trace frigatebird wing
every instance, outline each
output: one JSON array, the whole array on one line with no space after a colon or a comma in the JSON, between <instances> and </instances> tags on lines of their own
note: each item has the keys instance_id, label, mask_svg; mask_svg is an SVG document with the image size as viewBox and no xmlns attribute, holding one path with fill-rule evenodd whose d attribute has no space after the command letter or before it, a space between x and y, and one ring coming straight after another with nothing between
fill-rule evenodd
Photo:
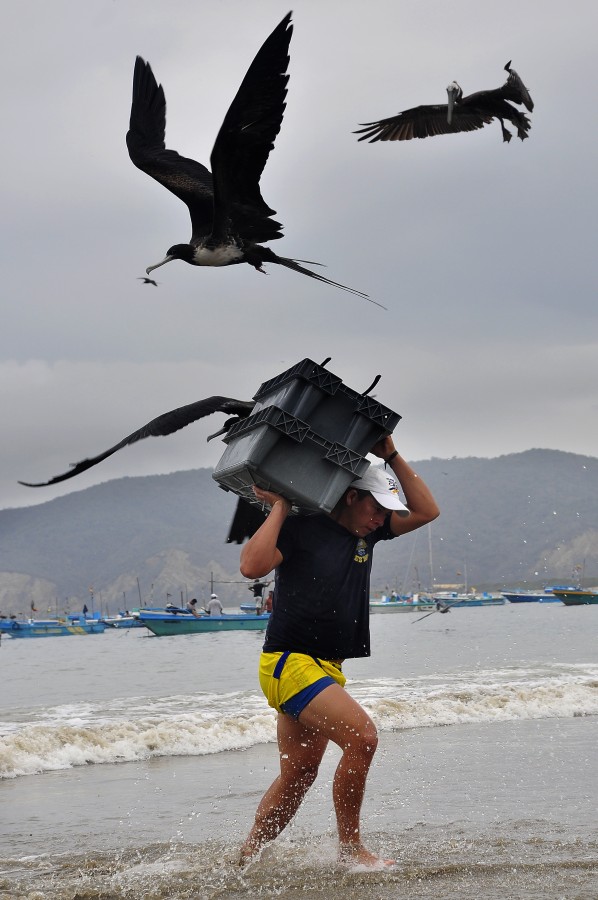
<instances>
[{"instance_id":1,"label":"frigatebird wing","mask_svg":"<svg viewBox=\"0 0 598 900\"><path fill-rule=\"evenodd\" d=\"M240 497L239 496L237 503L234 516L230 526L226 542L241 544L247 539L251 538L267 518L268 512Z\"/></svg>"},{"instance_id":2,"label":"frigatebird wing","mask_svg":"<svg viewBox=\"0 0 598 900\"><path fill-rule=\"evenodd\" d=\"M115 453L122 448L150 436L167 436L204 417L216 412L232 413L234 417L228 423L228 428L235 421L247 417L255 405L253 401L245 401L219 396L213 396L170 411L157 417L103 453L73 465L69 471L42 483L31 483L19 481L23 486L36 487L53 485L73 477L89 469Z\"/></svg>"},{"instance_id":3,"label":"frigatebird wing","mask_svg":"<svg viewBox=\"0 0 598 900\"><path fill-rule=\"evenodd\" d=\"M260 189L260 178L281 126L286 103L290 41L292 34L291 13L288 13L265 41L252 62L227 112L216 139L211 155L211 163L214 182L214 218L213 237L217 242L233 235L254 242L262 242L280 238L282 225L271 218L275 213L263 200Z\"/></svg>"},{"instance_id":4,"label":"frigatebird wing","mask_svg":"<svg viewBox=\"0 0 598 900\"><path fill-rule=\"evenodd\" d=\"M454 106L452 117L452 123L447 122L448 104L423 105L400 112L396 116L369 123L362 123L363 127L353 133L364 135L358 141L368 140L372 143L378 141L401 141L452 133L471 131L482 128L492 120L492 116L477 110L463 109L460 103Z\"/></svg>"},{"instance_id":5,"label":"frigatebird wing","mask_svg":"<svg viewBox=\"0 0 598 900\"><path fill-rule=\"evenodd\" d=\"M193 236L210 235L213 222L213 186L212 175L204 165L165 147L166 102L163 87L158 85L149 63L137 56L134 69L132 100L129 131L125 137L130 157L134 165L164 186L187 205L191 218Z\"/></svg>"}]
</instances>

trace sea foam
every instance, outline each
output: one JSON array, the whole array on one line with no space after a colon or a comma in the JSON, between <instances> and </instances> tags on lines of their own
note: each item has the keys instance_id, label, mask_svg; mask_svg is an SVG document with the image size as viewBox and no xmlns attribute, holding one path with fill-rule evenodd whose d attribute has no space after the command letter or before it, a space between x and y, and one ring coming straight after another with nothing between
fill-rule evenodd
<instances>
[{"instance_id":1,"label":"sea foam","mask_svg":"<svg viewBox=\"0 0 598 900\"><path fill-rule=\"evenodd\" d=\"M188 694L158 698L127 698L95 704L87 702L29 711L27 722L23 714L2 726L3 736L0 741L0 777L12 777L93 764L128 762L156 757L197 756L247 748L276 741L276 715L257 690L226 694ZM369 712L380 731L514 720L598 715L598 666L546 666L511 668L407 679L378 679L347 682L348 690Z\"/></svg>"}]
</instances>

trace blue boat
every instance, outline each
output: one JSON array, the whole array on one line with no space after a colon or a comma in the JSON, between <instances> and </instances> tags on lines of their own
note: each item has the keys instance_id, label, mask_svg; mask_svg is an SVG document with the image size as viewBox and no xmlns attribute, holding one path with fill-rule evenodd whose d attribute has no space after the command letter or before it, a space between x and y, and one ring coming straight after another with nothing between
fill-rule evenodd
<instances>
[{"instance_id":1,"label":"blue boat","mask_svg":"<svg viewBox=\"0 0 598 900\"><path fill-rule=\"evenodd\" d=\"M70 619L24 620L12 619L9 627L3 627L1 632L13 638L30 638L75 635L100 634L105 631L106 625L98 620L81 618L77 620Z\"/></svg>"},{"instance_id":2,"label":"blue boat","mask_svg":"<svg viewBox=\"0 0 598 900\"><path fill-rule=\"evenodd\" d=\"M567 606L592 605L598 605L598 586L591 589L586 589L576 588L572 589L560 588L555 588L555 592L559 600Z\"/></svg>"},{"instance_id":3,"label":"blue boat","mask_svg":"<svg viewBox=\"0 0 598 900\"><path fill-rule=\"evenodd\" d=\"M259 615L243 613L236 613L217 615L205 615L195 616L185 610L152 610L140 609L137 615L141 624L157 636L161 636L237 630L265 630L270 616L268 613Z\"/></svg>"},{"instance_id":4,"label":"blue boat","mask_svg":"<svg viewBox=\"0 0 598 900\"><path fill-rule=\"evenodd\" d=\"M240 604L240 609L242 613L250 615L256 615L256 602L245 602Z\"/></svg>"},{"instance_id":5,"label":"blue boat","mask_svg":"<svg viewBox=\"0 0 598 900\"><path fill-rule=\"evenodd\" d=\"M407 597L396 597L396 598L384 596L380 598L370 598L369 603L369 609L371 614L398 612L414 612L420 610L435 610L436 606L434 601L431 597L417 593Z\"/></svg>"},{"instance_id":6,"label":"blue boat","mask_svg":"<svg viewBox=\"0 0 598 900\"><path fill-rule=\"evenodd\" d=\"M142 627L142 624L137 616L130 613L129 614L124 613L114 616L105 616L101 619L108 628L125 629L138 627Z\"/></svg>"},{"instance_id":7,"label":"blue boat","mask_svg":"<svg viewBox=\"0 0 598 900\"><path fill-rule=\"evenodd\" d=\"M455 591L446 591L432 594L435 604L444 604L453 608L463 608L487 606L498 606L505 605L507 601L502 594L494 594L487 592L477 593L473 592L467 593L462 593Z\"/></svg>"},{"instance_id":8,"label":"blue boat","mask_svg":"<svg viewBox=\"0 0 598 900\"><path fill-rule=\"evenodd\" d=\"M550 602L560 602L560 598L554 594L555 591L567 591L577 589L573 586L547 586L540 590L535 590L527 591L520 589L515 589L512 591L502 591L502 596L506 598L510 603L535 602L539 602L543 603Z\"/></svg>"}]
</instances>

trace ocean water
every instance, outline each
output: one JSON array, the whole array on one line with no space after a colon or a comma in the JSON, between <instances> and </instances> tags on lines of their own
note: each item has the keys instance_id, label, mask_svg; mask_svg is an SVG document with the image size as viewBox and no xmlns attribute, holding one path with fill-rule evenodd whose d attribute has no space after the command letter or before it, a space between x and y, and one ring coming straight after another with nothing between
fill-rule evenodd
<instances>
[{"instance_id":1,"label":"ocean water","mask_svg":"<svg viewBox=\"0 0 598 900\"><path fill-rule=\"evenodd\" d=\"M139 629L76 637L0 641L0 899L57 900L127 898L344 898L376 900L391 898L594 900L598 897L598 607L521 604L456 610L417 622L415 612L371 616L373 657L345 662L349 691L366 707L380 731L380 744L369 778L362 819L364 843L398 863L388 871L357 871L338 865L330 783L340 751L328 749L318 778L292 825L247 868L237 866L238 849L250 826L260 797L277 773L275 718L258 689L256 669L263 634L237 632L157 638Z\"/></svg>"}]
</instances>

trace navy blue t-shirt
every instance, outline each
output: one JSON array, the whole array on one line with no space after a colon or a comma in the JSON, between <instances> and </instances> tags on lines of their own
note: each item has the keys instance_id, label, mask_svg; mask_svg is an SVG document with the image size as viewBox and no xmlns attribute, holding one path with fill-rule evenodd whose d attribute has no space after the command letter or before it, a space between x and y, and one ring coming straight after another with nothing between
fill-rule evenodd
<instances>
[{"instance_id":1,"label":"navy blue t-shirt","mask_svg":"<svg viewBox=\"0 0 598 900\"><path fill-rule=\"evenodd\" d=\"M369 613L370 577L374 545L380 540L388 540L394 537L387 520L384 525L363 538L358 537L326 515L288 517L283 526L276 544L284 559L276 571L272 614L268 624L263 650L269 652L289 650L328 659L342 659L370 656Z\"/></svg>"}]
</instances>

